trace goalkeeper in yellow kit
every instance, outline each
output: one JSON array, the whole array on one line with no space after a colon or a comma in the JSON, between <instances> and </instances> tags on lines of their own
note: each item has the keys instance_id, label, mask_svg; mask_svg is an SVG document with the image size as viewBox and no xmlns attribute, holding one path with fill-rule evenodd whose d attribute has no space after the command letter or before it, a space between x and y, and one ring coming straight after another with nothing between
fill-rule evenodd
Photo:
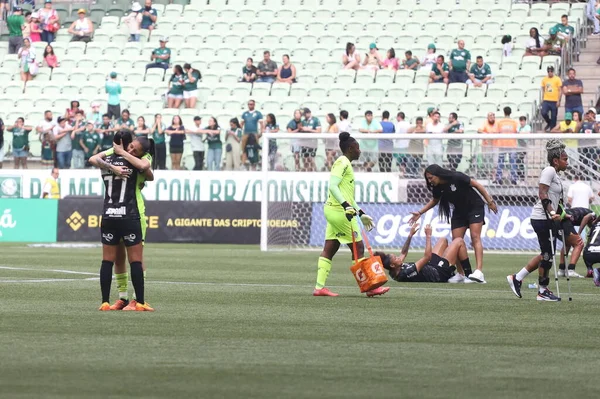
<instances>
[{"instance_id":1,"label":"goalkeeper in yellow kit","mask_svg":"<svg viewBox=\"0 0 600 399\"><path fill-rule=\"evenodd\" d=\"M332 258L337 252L341 244L347 244L352 251L352 231L354 231L357 248L357 254L360 260L364 254L364 247L356 216L357 212L367 232L374 228L374 220L358 207L354 199L355 191L354 175L351 162L359 159L361 151L358 142L346 132L339 134L339 145L343 155L338 158L332 166L329 184L329 195L324 207L324 214L327 221L326 234L324 247L318 261L318 269L316 286L313 292L313 296L339 296L325 287L326 281L332 266ZM389 287L380 287L367 293L368 297L385 294Z\"/></svg>"}]
</instances>

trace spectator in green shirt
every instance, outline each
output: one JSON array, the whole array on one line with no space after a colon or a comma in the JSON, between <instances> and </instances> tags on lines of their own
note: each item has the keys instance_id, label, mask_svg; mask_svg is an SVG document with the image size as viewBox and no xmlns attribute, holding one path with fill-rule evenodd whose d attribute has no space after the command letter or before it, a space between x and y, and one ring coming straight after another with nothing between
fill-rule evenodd
<instances>
[{"instance_id":1,"label":"spectator in green shirt","mask_svg":"<svg viewBox=\"0 0 600 399\"><path fill-rule=\"evenodd\" d=\"M560 39L567 41L573 39L575 34L575 29L571 26L569 24L568 19L568 15L565 14L561 16L561 23L554 26L557 30L557 34Z\"/></svg>"},{"instance_id":2,"label":"spectator in green shirt","mask_svg":"<svg viewBox=\"0 0 600 399\"><path fill-rule=\"evenodd\" d=\"M168 36L164 36L159 39L159 47L152 51L151 58L152 62L146 65L146 69L157 68L161 68L165 70L169 68L171 54L171 50L166 47L168 40Z\"/></svg>"},{"instance_id":3,"label":"spectator in green shirt","mask_svg":"<svg viewBox=\"0 0 600 399\"><path fill-rule=\"evenodd\" d=\"M88 122L86 129L81 137L80 144L82 148L85 153L85 167L87 168L91 167L89 160L92 156L96 154L100 149L101 143L101 139L99 134L94 131L93 124Z\"/></svg>"},{"instance_id":4,"label":"spectator in green shirt","mask_svg":"<svg viewBox=\"0 0 600 399\"><path fill-rule=\"evenodd\" d=\"M184 99L184 93L185 75L183 69L180 65L175 65L173 69L173 73L169 80L169 87L167 97L168 105L167 103L167 108L172 108L179 109L181 104Z\"/></svg>"},{"instance_id":5,"label":"spectator in green shirt","mask_svg":"<svg viewBox=\"0 0 600 399\"><path fill-rule=\"evenodd\" d=\"M131 120L130 115L130 113L128 109L126 109L122 111L121 116L115 123L115 128L118 130L127 130L133 133L135 128L135 123Z\"/></svg>"},{"instance_id":6,"label":"spectator in green shirt","mask_svg":"<svg viewBox=\"0 0 600 399\"><path fill-rule=\"evenodd\" d=\"M85 166L86 155L84 150L81 144L83 136L87 129L95 130L92 122L85 123L84 119L78 118L75 123L74 130L71 137L72 143L72 169L83 169Z\"/></svg>"},{"instance_id":7,"label":"spectator in green shirt","mask_svg":"<svg viewBox=\"0 0 600 399\"><path fill-rule=\"evenodd\" d=\"M196 105L197 99L197 86L198 82L201 78L201 74L198 70L193 68L189 63L185 63L183 67L184 73L184 77L183 96L186 108L194 109Z\"/></svg>"},{"instance_id":8,"label":"spectator in green shirt","mask_svg":"<svg viewBox=\"0 0 600 399\"><path fill-rule=\"evenodd\" d=\"M14 11L12 15L7 18L6 22L9 34L8 54L17 54L19 48L23 47L23 36L22 31L25 26L25 20L22 14L22 9L18 7Z\"/></svg>"},{"instance_id":9,"label":"spectator in green shirt","mask_svg":"<svg viewBox=\"0 0 600 399\"><path fill-rule=\"evenodd\" d=\"M156 114L154 122L151 129L153 139L155 143L156 169L165 170L166 168L166 148L165 131L167 127L162 121L162 114Z\"/></svg>"},{"instance_id":10,"label":"spectator in green shirt","mask_svg":"<svg viewBox=\"0 0 600 399\"><path fill-rule=\"evenodd\" d=\"M444 62L445 59L443 55L439 55L436 60L431 69L429 83L443 83L448 84L449 80L448 78L449 72L449 68L448 64Z\"/></svg>"},{"instance_id":11,"label":"spectator in green shirt","mask_svg":"<svg viewBox=\"0 0 600 399\"><path fill-rule=\"evenodd\" d=\"M101 150L104 151L110 149L113 145L114 133L115 129L111 121L109 114L104 114L102 117L102 121L96 128L96 132L100 135L101 139Z\"/></svg>"},{"instance_id":12,"label":"spectator in green shirt","mask_svg":"<svg viewBox=\"0 0 600 399\"><path fill-rule=\"evenodd\" d=\"M493 78L492 74L491 69L488 64L484 63L482 56L477 56L476 60L476 64L471 66L470 72L468 75L469 79L466 83L475 87L480 87L485 84L489 84L493 83Z\"/></svg>"},{"instance_id":13,"label":"spectator in green shirt","mask_svg":"<svg viewBox=\"0 0 600 399\"><path fill-rule=\"evenodd\" d=\"M110 119L117 119L121 113L120 102L120 95L122 91L120 83L116 80L117 78L117 73L113 71L110 74L110 79L105 84L105 91L108 95L108 100L107 113Z\"/></svg>"},{"instance_id":14,"label":"spectator in green shirt","mask_svg":"<svg viewBox=\"0 0 600 399\"><path fill-rule=\"evenodd\" d=\"M25 126L24 118L19 117L13 126L7 126L6 131L12 132L13 136L12 147L14 159L14 169L19 169L20 165L23 169L27 169L27 159L29 152L29 144L28 135L34 129L30 126Z\"/></svg>"},{"instance_id":15,"label":"spectator in green shirt","mask_svg":"<svg viewBox=\"0 0 600 399\"><path fill-rule=\"evenodd\" d=\"M453 50L450 54L449 61L450 72L449 75L449 83L464 83L468 80L467 71L469 71L471 66L471 55L469 51L465 49L465 44L464 40L458 40L458 48Z\"/></svg>"}]
</instances>

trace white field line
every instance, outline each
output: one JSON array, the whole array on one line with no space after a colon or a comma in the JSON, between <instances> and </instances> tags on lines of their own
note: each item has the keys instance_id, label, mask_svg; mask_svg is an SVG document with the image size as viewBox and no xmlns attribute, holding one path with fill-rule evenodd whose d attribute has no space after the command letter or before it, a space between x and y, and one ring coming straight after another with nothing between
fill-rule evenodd
<instances>
[{"instance_id":1,"label":"white field line","mask_svg":"<svg viewBox=\"0 0 600 399\"><path fill-rule=\"evenodd\" d=\"M98 274L99 273L82 272L66 270L58 269L43 269L28 267L24 268L20 267L0 266L0 269L9 270L32 271L46 272L63 273L69 274L86 275L90 275L97 276Z\"/></svg>"}]
</instances>

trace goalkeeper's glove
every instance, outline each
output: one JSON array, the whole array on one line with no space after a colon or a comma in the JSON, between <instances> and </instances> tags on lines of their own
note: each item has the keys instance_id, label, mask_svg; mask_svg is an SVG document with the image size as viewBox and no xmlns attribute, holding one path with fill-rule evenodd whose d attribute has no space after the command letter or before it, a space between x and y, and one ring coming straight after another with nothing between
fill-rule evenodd
<instances>
[{"instance_id":1,"label":"goalkeeper's glove","mask_svg":"<svg viewBox=\"0 0 600 399\"><path fill-rule=\"evenodd\" d=\"M359 215L362 223L366 230L366 231L370 232L374 227L374 221L372 217L368 215L363 211L359 209Z\"/></svg>"},{"instance_id":2,"label":"goalkeeper's glove","mask_svg":"<svg viewBox=\"0 0 600 399\"><path fill-rule=\"evenodd\" d=\"M355 208L351 206L348 202L344 201L342 204L342 207L343 205L345 211L345 215L348 221L352 221L353 217L355 217L357 213Z\"/></svg>"}]
</instances>

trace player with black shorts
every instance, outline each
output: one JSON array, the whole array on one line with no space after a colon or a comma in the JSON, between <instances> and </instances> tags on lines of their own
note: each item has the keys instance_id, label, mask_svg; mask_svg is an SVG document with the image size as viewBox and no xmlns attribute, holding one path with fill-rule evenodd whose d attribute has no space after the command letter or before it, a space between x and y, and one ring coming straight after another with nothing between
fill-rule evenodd
<instances>
[{"instance_id":1,"label":"player with black shorts","mask_svg":"<svg viewBox=\"0 0 600 399\"><path fill-rule=\"evenodd\" d=\"M587 243L583 252L583 258L589 274L590 270L592 273L594 284L598 287L600 287L600 269L592 267L596 264L600 263L600 218L595 218L588 235Z\"/></svg>"},{"instance_id":2,"label":"player with black shorts","mask_svg":"<svg viewBox=\"0 0 600 399\"><path fill-rule=\"evenodd\" d=\"M131 277L137 299L135 311L154 311L144 299L144 284L142 263L143 257L142 232L140 204L143 200L138 182L138 174L143 172L147 162L131 156L127 159L122 155L116 155L123 152L122 137L131 140L130 133L121 132L116 134L114 140L115 153L103 159L97 155L90 159L90 163L102 169L102 178L105 185L105 194L101 227L101 238L103 246L103 259L100 271L100 281L102 296L102 304L99 310L104 311L110 310L109 300L113 266L117 258L118 248L122 240L126 248L131 270Z\"/></svg>"},{"instance_id":3,"label":"player with black shorts","mask_svg":"<svg viewBox=\"0 0 600 399\"><path fill-rule=\"evenodd\" d=\"M560 260L558 274L559 277L564 277L567 272L569 277L578 278L584 278L574 270L584 248L584 242L580 236L586 226L592 224L595 219L595 215L593 211L587 208L579 207L564 210L565 214L561 224L567 241L561 250L560 255ZM570 262L566 269L566 255L570 250L573 246L573 252L570 258ZM589 269L588 277L592 277L592 273ZM559 235L558 239L562 240L562 236ZM578 230L574 227L578 225Z\"/></svg>"},{"instance_id":4,"label":"player with black shorts","mask_svg":"<svg viewBox=\"0 0 600 399\"><path fill-rule=\"evenodd\" d=\"M449 170L434 164L427 167L424 174L427 187L434 197L419 212L412 212L413 216L409 222L411 224L417 222L422 215L439 204L440 219L450 219L453 239L458 238L464 238L467 229L471 230L470 235L476 258L476 269L473 273L469 268L464 270L464 275L458 273L455 277L453 282L463 282L468 283L472 282L485 283L484 275L482 271L483 263L483 246L481 240L481 233L484 223L485 210L484 206L486 202L489 209L497 214L497 207L493 199L479 182L462 173ZM450 217L450 204L454 205L451 218Z\"/></svg>"},{"instance_id":5,"label":"player with black shorts","mask_svg":"<svg viewBox=\"0 0 600 399\"><path fill-rule=\"evenodd\" d=\"M418 225L414 224L412 228L399 256L378 252L374 254L381 257L383 266L388 272L391 278L399 282L426 282L445 283L454 275L457 267L450 265L457 265L460 273L465 268L470 267L466 246L463 239L459 237L454 239L449 246L446 238L439 239L432 251L431 242L431 236L432 230L430 225L425 226L426 242L426 246L424 256L415 262L404 263L409 250L411 239L418 229Z\"/></svg>"}]
</instances>

